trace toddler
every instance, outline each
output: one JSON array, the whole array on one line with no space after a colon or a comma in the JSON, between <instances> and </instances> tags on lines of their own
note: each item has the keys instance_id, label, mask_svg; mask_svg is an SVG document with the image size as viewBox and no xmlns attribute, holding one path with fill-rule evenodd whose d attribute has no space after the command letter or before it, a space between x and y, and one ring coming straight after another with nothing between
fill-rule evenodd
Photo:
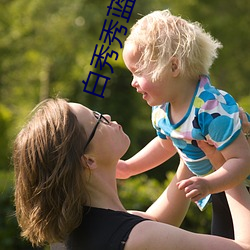
<instances>
[{"instance_id":1,"label":"toddler","mask_svg":"<svg viewBox=\"0 0 250 250\"><path fill-rule=\"evenodd\" d=\"M219 193L244 181L250 175L250 153L249 146L242 132L238 106L233 97L224 91L216 89L211 83L209 75L209 70L214 60L217 56L217 50L222 47L221 43L205 32L198 22L193 23L171 14L168 10L152 12L139 20L132 28L130 34L125 43L123 54L124 62L133 75L132 85L152 109L152 123L158 136L154 139L133 157L125 161L120 161L117 168L117 178L127 178L133 175L138 174L157 166L171 157L177 152L191 171L196 176L180 182L178 187L185 191L187 197L197 202L202 210L212 194ZM226 161L218 170L213 171L212 165L198 145L199 140L205 141L220 150Z\"/></svg>"}]
</instances>

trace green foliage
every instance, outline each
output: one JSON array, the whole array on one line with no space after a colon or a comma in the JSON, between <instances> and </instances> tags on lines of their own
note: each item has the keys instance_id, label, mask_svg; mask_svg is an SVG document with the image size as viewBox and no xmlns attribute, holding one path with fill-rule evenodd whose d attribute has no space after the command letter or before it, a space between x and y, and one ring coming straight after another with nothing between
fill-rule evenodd
<instances>
[{"instance_id":1,"label":"green foliage","mask_svg":"<svg viewBox=\"0 0 250 250\"><path fill-rule=\"evenodd\" d=\"M239 100L239 104L243 109L249 113L250 111L250 100L249 102L250 98L250 95L243 97Z\"/></svg>"},{"instance_id":2,"label":"green foliage","mask_svg":"<svg viewBox=\"0 0 250 250\"><path fill-rule=\"evenodd\" d=\"M7 169L9 165L9 161L8 161L10 150L10 149L8 146L8 142L10 138L10 132L11 132L9 128L11 127L12 117L12 113L5 105L0 103L0 147L1 148L0 153L0 169L4 168Z\"/></svg>"},{"instance_id":3,"label":"green foliage","mask_svg":"<svg viewBox=\"0 0 250 250\"><path fill-rule=\"evenodd\" d=\"M127 209L139 210L144 211L157 199L163 190L163 185L160 184L157 180L152 178L150 179L144 174L134 177L128 180L120 180L119 183L119 195L124 205Z\"/></svg>"},{"instance_id":4,"label":"green foliage","mask_svg":"<svg viewBox=\"0 0 250 250\"><path fill-rule=\"evenodd\" d=\"M0 169L8 170L10 166L11 143L16 134L30 110L41 100L47 97L58 95L86 105L93 109L109 114L122 125L131 138L131 147L125 158L134 154L155 136L150 120L151 110L136 92L130 87L131 77L121 58L122 49L115 42L110 46L119 53L118 61L111 61L114 68L114 74L110 74L109 68L103 68L111 79L107 85L103 99L83 92L82 80L86 80L89 71L93 69L90 63L95 45L100 43L99 38L102 26L106 16L107 6L111 1L95 0L51 0L1 0L0 6L0 149ZM208 1L194 0L177 1L167 0L145 0L136 2L130 23L120 22L129 29L137 19L153 10L169 8L174 13L188 19L201 22L205 29L222 42L224 46L211 70L211 78L216 86L229 92L234 96L241 106L250 112L250 90L248 80L250 76L249 66L250 62L249 52L250 34L248 26L250 22L250 9L249 0L237 1L233 0L223 1L212 0ZM141 176L135 177L119 184L126 207L135 209L147 207L157 196L164 187L165 170L174 170L178 160L173 158L162 166ZM9 214L13 213L11 190L6 187L10 184L5 184L6 186L1 193L1 212L5 211L1 218L1 228L12 228L0 231L7 234L3 242L13 242L14 237L7 233L15 227ZM195 231L208 232L211 215L211 208L202 213L192 204L183 226L188 229ZM14 243L9 243L0 249L14 249ZM0 186L7 176L0 175ZM120 39L124 42L125 36L120 35Z\"/></svg>"},{"instance_id":5,"label":"green foliage","mask_svg":"<svg viewBox=\"0 0 250 250\"><path fill-rule=\"evenodd\" d=\"M114 68L114 74L110 74L108 66L103 68L111 78L104 93L105 99L99 98L83 92L82 80L86 80L89 70L93 69L90 64L95 44L100 43L99 38L102 26L106 17L107 7L110 1L70 0L43 1L11 0L12 1L0 1L0 102L11 114L11 122L6 120L0 123L0 127L7 126L7 130L1 130L1 145L10 141L16 133L29 111L41 100L49 96L59 95L84 104L93 108L109 113L124 126L124 130L129 134L132 140L132 145L128 155L135 153L155 135L150 122L150 109L136 92L129 86L131 79L130 74L125 68L121 55L122 51L116 41L110 46L120 54L118 60L111 63ZM248 84L249 72L248 68L250 57L246 56L249 52L250 33L248 27L250 6L246 0L239 1L229 0L226 5L220 1L204 1L196 0L178 1L164 0L152 1L146 0L136 2L131 19L129 23L119 21L129 29L137 19L153 10L169 8L174 14L181 15L185 18L201 22L205 28L223 43L224 47L211 70L211 76L214 84L220 88L230 92L239 101L244 99L244 106L248 105L249 101L250 91ZM6 168L11 147L7 145L1 153L1 159L0 168ZM119 34L120 39L124 42L125 36ZM1 105L0 115L3 113Z\"/></svg>"},{"instance_id":6,"label":"green foliage","mask_svg":"<svg viewBox=\"0 0 250 250\"><path fill-rule=\"evenodd\" d=\"M127 180L120 180L118 183L119 191L119 195L123 204L127 209L145 211L160 195L163 191L168 185L174 176L174 172L169 171L166 176L166 179L163 183L153 178L148 178L147 174L142 174L131 178ZM186 229L190 231L202 233L210 233L211 217L212 210L210 204L202 213L194 203L191 204L185 219L182 224L180 228Z\"/></svg>"},{"instance_id":7,"label":"green foliage","mask_svg":"<svg viewBox=\"0 0 250 250\"><path fill-rule=\"evenodd\" d=\"M21 239L20 234L20 230L17 223L15 215L14 207L13 194L13 172L0 171L0 208L1 206L0 213L0 249L17 250L29 250L33 249L29 243Z\"/></svg>"},{"instance_id":8,"label":"green foliage","mask_svg":"<svg viewBox=\"0 0 250 250\"><path fill-rule=\"evenodd\" d=\"M250 90L248 82L250 57L248 56L249 52L250 33L248 27L250 20L249 12L250 10L250 6L248 0L234 1L231 0L226 2L214 0L210 1L202 1L196 0L197 4L189 7L189 16L192 20L196 20L202 23L205 29L208 31L223 44L223 47L219 54L219 56L211 70L211 74L213 79L213 83L219 88L223 89L233 95L235 99L239 101L242 97L250 94Z\"/></svg>"}]
</instances>

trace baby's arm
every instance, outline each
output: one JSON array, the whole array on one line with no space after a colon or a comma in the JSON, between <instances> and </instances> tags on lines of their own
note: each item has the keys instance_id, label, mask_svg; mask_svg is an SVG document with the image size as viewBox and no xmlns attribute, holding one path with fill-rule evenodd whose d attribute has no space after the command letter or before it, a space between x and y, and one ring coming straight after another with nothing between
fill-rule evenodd
<instances>
[{"instance_id":1,"label":"baby's arm","mask_svg":"<svg viewBox=\"0 0 250 250\"><path fill-rule=\"evenodd\" d=\"M224 157L225 161L223 165L216 171L204 177L193 177L189 179L178 182L178 187L185 190L186 196L194 201L196 201L204 197L210 193L215 193L223 191L233 187L243 182L247 177L250 173L250 149L248 144L242 132L235 140L233 143L220 152L223 157ZM217 162L223 163L221 156ZM219 152L218 155L219 158Z\"/></svg>"},{"instance_id":2,"label":"baby's arm","mask_svg":"<svg viewBox=\"0 0 250 250\"><path fill-rule=\"evenodd\" d=\"M164 140L158 137L155 137L152 141L148 143L145 147L132 157L129 159L125 161L121 160L118 162L116 176L119 179L125 179L130 177L131 176L136 175L151 169L161 164L173 156L176 152L176 150L172 143L173 142L169 139Z\"/></svg>"}]
</instances>

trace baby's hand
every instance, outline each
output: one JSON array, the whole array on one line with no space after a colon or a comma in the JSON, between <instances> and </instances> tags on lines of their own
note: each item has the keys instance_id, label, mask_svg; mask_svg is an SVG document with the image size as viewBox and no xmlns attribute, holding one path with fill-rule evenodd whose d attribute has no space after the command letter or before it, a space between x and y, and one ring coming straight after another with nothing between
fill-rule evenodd
<instances>
[{"instance_id":1,"label":"baby's hand","mask_svg":"<svg viewBox=\"0 0 250 250\"><path fill-rule=\"evenodd\" d=\"M179 181L177 184L177 186L180 190L184 190L185 194L186 192L186 197L191 199L194 202L199 200L202 198L206 197L210 192L209 190L210 190L208 181L203 177L199 177L195 176L188 179Z\"/></svg>"},{"instance_id":2,"label":"baby's hand","mask_svg":"<svg viewBox=\"0 0 250 250\"><path fill-rule=\"evenodd\" d=\"M119 160L118 165L117 163L116 174L116 178L119 179L126 179L130 177L130 172L128 167L126 163L127 162L123 160Z\"/></svg>"}]
</instances>

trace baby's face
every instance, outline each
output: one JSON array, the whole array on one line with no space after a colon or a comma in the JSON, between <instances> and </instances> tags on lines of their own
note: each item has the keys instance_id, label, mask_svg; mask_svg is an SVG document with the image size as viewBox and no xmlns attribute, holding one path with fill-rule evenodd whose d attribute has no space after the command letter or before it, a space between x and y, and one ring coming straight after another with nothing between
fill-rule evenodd
<instances>
[{"instance_id":1,"label":"baby's face","mask_svg":"<svg viewBox=\"0 0 250 250\"><path fill-rule=\"evenodd\" d=\"M138 69L138 63L140 59L141 55L141 54L138 50L134 45L130 43L126 43L124 47L123 54L123 58L126 66L133 75Z\"/></svg>"},{"instance_id":2,"label":"baby's face","mask_svg":"<svg viewBox=\"0 0 250 250\"><path fill-rule=\"evenodd\" d=\"M124 63L128 69L132 74L133 78L131 84L131 86L135 88L138 93L142 94L142 98L146 101L149 106L153 106L160 105L166 102L167 100L166 96L167 92L168 80L167 73L165 79L158 80L153 82L152 79L151 74L148 73L151 69L145 71L140 71L138 67L138 63L141 57L141 54L133 44L129 43L124 45L123 55ZM150 63L149 66L150 68Z\"/></svg>"}]
</instances>

